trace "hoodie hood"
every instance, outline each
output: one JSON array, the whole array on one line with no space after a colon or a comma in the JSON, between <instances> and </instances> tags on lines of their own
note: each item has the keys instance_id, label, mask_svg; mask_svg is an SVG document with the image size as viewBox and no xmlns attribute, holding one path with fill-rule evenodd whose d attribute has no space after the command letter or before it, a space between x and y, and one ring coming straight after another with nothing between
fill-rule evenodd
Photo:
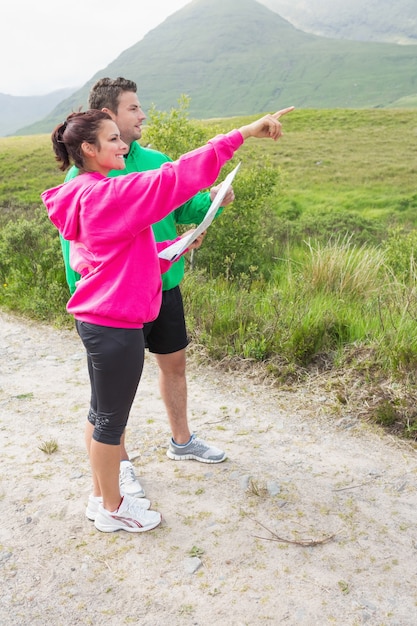
<instances>
[{"instance_id":1,"label":"hoodie hood","mask_svg":"<svg viewBox=\"0 0 417 626\"><path fill-rule=\"evenodd\" d=\"M81 207L80 202L81 197L89 193L89 181L91 181L91 188L93 188L97 181L106 177L96 172L81 175L70 181L45 191L40 195L47 210L50 220L54 224L65 239L70 241L76 239L79 231L79 216Z\"/></svg>"}]
</instances>

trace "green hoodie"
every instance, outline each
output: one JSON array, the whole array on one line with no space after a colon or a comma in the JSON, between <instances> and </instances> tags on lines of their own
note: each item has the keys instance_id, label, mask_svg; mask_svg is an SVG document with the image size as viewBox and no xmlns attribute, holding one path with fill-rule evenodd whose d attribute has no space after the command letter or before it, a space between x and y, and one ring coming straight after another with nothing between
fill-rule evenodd
<instances>
[{"instance_id":1,"label":"green hoodie","mask_svg":"<svg viewBox=\"0 0 417 626\"><path fill-rule=\"evenodd\" d=\"M177 236L176 224L199 224L206 214L211 202L209 192L203 192L196 195L190 200L172 212L161 221L153 225L154 234L156 241L174 240ZM139 143L133 142L125 159L126 166L124 170L112 170L108 175L113 177L130 173L158 169L164 162L171 161L169 157L160 152L142 147ZM169 290L180 284L184 275L184 258L182 257L172 264L171 268L162 275L163 290ZM70 266L69 259L70 243L61 237L61 246L64 259L67 282L71 293L74 293L79 276ZM75 177L78 173L78 169L73 166L69 171L66 177L65 182Z\"/></svg>"}]
</instances>

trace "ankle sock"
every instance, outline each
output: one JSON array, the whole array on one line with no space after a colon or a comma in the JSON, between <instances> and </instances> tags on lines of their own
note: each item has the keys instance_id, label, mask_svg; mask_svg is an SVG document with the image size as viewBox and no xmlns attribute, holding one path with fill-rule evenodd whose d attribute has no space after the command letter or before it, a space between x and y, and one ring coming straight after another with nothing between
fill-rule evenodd
<instances>
[{"instance_id":1,"label":"ankle sock","mask_svg":"<svg viewBox=\"0 0 417 626\"><path fill-rule=\"evenodd\" d=\"M191 435L189 440L188 442L184 444L180 444L176 443L174 439L172 438L171 437L173 444L177 447L185 447L189 445L193 438L193 435Z\"/></svg>"}]
</instances>

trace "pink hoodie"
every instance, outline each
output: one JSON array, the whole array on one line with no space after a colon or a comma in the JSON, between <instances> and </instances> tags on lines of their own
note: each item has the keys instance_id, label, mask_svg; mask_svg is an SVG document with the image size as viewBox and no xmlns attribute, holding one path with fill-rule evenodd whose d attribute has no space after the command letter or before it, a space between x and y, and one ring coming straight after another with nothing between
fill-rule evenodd
<instances>
[{"instance_id":1,"label":"pink hoodie","mask_svg":"<svg viewBox=\"0 0 417 626\"><path fill-rule=\"evenodd\" d=\"M158 316L161 302L161 274L169 269L170 263L159 259L157 253L172 242L155 243L151 226L200 191L214 183L223 165L244 142L240 131L234 130L227 134L217 136L206 145L182 156L178 161L164 163L160 169L111 178L105 177L99 173L85 173L59 186L45 191L41 195L51 220L64 238L70 241L70 266L82 276L67 305L67 310L78 320L109 327L140 328L146 322L154 320Z\"/></svg>"}]
</instances>

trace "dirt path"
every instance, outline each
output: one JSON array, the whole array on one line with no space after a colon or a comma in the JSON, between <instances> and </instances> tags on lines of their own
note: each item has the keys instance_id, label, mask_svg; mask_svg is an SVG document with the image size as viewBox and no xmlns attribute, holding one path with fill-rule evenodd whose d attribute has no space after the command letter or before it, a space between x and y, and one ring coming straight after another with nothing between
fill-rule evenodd
<instances>
[{"instance_id":1,"label":"dirt path","mask_svg":"<svg viewBox=\"0 0 417 626\"><path fill-rule=\"evenodd\" d=\"M153 508L162 512L164 523L154 531L138 535L99 533L83 514L90 489L89 469L83 442L83 430L89 391L83 349L75 332L59 331L0 313L0 441L0 570L1 574L0 625L103 625L183 626L217 624L239 626L255 624L409 626L417 625L417 528L417 454L413 449L377 434L348 416L334 416L336 402L321 390L298 388L296 393L274 390L238 375L234 376L194 365L189 367L190 422L199 435L226 449L230 458L220 466L170 461L165 454L169 433L157 383L157 371L152 357L147 357L143 379L129 422L128 440L134 463ZM49 456L39 449L50 440L58 441L58 450Z\"/></svg>"}]
</instances>

